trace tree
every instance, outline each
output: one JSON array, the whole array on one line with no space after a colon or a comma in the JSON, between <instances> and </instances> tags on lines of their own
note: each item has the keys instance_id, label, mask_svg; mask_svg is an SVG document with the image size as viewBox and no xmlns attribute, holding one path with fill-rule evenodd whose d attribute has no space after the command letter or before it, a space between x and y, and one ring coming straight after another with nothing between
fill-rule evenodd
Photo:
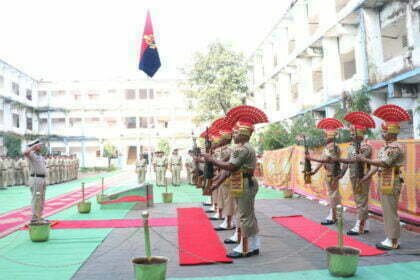
<instances>
[{"instance_id":1,"label":"tree","mask_svg":"<svg viewBox=\"0 0 420 280\"><path fill-rule=\"evenodd\" d=\"M247 67L244 56L240 53L237 53L227 45L220 42L214 42L209 45L205 53L196 53L191 67L187 69L182 69L187 78L184 86L186 95L193 100L194 104L193 109L196 114L194 121L197 123L214 120L221 115L223 115L231 108L241 104L245 98L247 90Z\"/></svg>"},{"instance_id":2,"label":"tree","mask_svg":"<svg viewBox=\"0 0 420 280\"><path fill-rule=\"evenodd\" d=\"M5 134L1 134L0 137L4 137L3 138L4 145L7 151L7 156L12 157L21 156L22 154L22 150L21 152L22 146L21 148L22 141L21 137L17 136L18 135L9 134L3 133Z\"/></svg>"},{"instance_id":3,"label":"tree","mask_svg":"<svg viewBox=\"0 0 420 280\"><path fill-rule=\"evenodd\" d=\"M105 143L104 147L103 148L103 156L107 158L108 158L108 168L112 167L111 166L111 160L118 157L118 151L116 147L110 143Z\"/></svg>"},{"instance_id":4,"label":"tree","mask_svg":"<svg viewBox=\"0 0 420 280\"><path fill-rule=\"evenodd\" d=\"M164 151L163 152L167 155L168 155L170 150L170 145L168 140L166 139L161 138L158 143L158 150Z\"/></svg>"},{"instance_id":5,"label":"tree","mask_svg":"<svg viewBox=\"0 0 420 280\"><path fill-rule=\"evenodd\" d=\"M290 137L291 141L293 141L297 144L301 145L304 143L299 142L298 139L300 136L305 135L307 140L307 145L311 147L316 147L321 146L325 144L325 140L324 133L322 130L316 128L316 121L312 113L307 113L292 120L292 124L290 128Z\"/></svg>"},{"instance_id":6,"label":"tree","mask_svg":"<svg viewBox=\"0 0 420 280\"><path fill-rule=\"evenodd\" d=\"M265 127L262 132L258 134L259 142L262 150L266 151L267 150L275 150L289 146L293 143L290 138L290 134L285 123L272 123Z\"/></svg>"}]
</instances>

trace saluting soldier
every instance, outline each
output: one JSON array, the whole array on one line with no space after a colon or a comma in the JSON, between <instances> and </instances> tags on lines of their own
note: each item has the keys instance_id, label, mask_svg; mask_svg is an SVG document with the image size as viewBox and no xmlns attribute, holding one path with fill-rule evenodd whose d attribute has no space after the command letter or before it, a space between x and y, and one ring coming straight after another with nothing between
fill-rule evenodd
<instances>
[{"instance_id":1,"label":"saluting soldier","mask_svg":"<svg viewBox=\"0 0 420 280\"><path fill-rule=\"evenodd\" d=\"M370 165L357 162L356 157L359 153L369 160L372 156L372 146L369 144L363 141L366 132L368 128L375 128L375 123L372 117L368 114L364 112L351 112L343 118L351 124L350 131L353 140L347 151L347 159L340 159L340 162L344 163L339 179L341 179L345 174L348 168L350 173L350 179L352 187L354 200L356 205L358 218L354 227L347 232L348 235L355 235L364 234L369 232L368 217L368 205L369 195L370 179L362 183L360 181L364 175L368 173L370 169Z\"/></svg>"},{"instance_id":2,"label":"saluting soldier","mask_svg":"<svg viewBox=\"0 0 420 280\"><path fill-rule=\"evenodd\" d=\"M145 182L146 175L147 171L147 162L145 157L143 154L139 154L139 158L136 162L136 171L139 185Z\"/></svg>"},{"instance_id":3,"label":"saluting soldier","mask_svg":"<svg viewBox=\"0 0 420 280\"><path fill-rule=\"evenodd\" d=\"M264 113L255 107L243 105L231 109L227 114L227 118L231 123L235 123L233 130L233 137L236 144L228 162L214 159L210 154L203 154L205 160L212 163L219 168L230 172L230 177L231 191L235 197L238 209L238 224L241 233L240 244L231 252L227 256L233 258L249 257L259 254L260 242L257 236L259 231L257 219L255 213L255 197L258 191L258 182L253 174L256 166L256 154L254 149L249 142L250 137L254 129L254 124L269 121ZM219 180L214 183L213 187L218 187Z\"/></svg>"},{"instance_id":4,"label":"saluting soldier","mask_svg":"<svg viewBox=\"0 0 420 280\"><path fill-rule=\"evenodd\" d=\"M318 123L317 128L324 130L326 137L326 145L320 158L311 157L309 154L305 157L311 161L315 161L320 163L311 174L312 175L316 174L322 166L325 168L327 178L325 182L326 182L329 200L329 208L330 206L329 214L325 220L321 221L321 225L330 225L335 224L337 220L336 209L337 205L341 204L341 196L339 190L339 180L341 172L341 168L340 164L337 160L340 156L341 152L339 147L335 144L335 138L337 133L337 129L343 128L343 124L339 120L332 118L325 118Z\"/></svg>"},{"instance_id":5,"label":"saluting soldier","mask_svg":"<svg viewBox=\"0 0 420 280\"><path fill-rule=\"evenodd\" d=\"M169 160L169 166L171 169L172 181L172 185L175 186L180 186L180 175L182 167L182 158L178 153L178 149L174 149L171 156Z\"/></svg>"},{"instance_id":6,"label":"saluting soldier","mask_svg":"<svg viewBox=\"0 0 420 280\"><path fill-rule=\"evenodd\" d=\"M46 185L45 179L46 173L46 164L45 160L41 154L42 143L38 139L28 144L28 149L24 152L24 156L28 158L30 166L31 171L29 184L32 196L31 209L32 207L32 216L31 223L41 223L45 222L42 216L44 206Z\"/></svg>"},{"instance_id":7,"label":"saluting soldier","mask_svg":"<svg viewBox=\"0 0 420 280\"><path fill-rule=\"evenodd\" d=\"M400 130L399 122L410 121L410 116L406 110L396 105L387 104L382 106L375 110L374 115L384 121L381 127L382 131L382 137L385 141L385 145L378 151L377 159L372 160L359 155L357 160L369 164L375 167L362 179L362 183L366 181L374 174L378 171L378 188L382 205L385 233L387 238L383 241L376 244L377 248L385 250L399 249L400 227L400 219L398 213L398 203L402 185L403 185L403 179L401 176L401 169L405 163L405 154L403 146L396 141Z\"/></svg>"}]
</instances>

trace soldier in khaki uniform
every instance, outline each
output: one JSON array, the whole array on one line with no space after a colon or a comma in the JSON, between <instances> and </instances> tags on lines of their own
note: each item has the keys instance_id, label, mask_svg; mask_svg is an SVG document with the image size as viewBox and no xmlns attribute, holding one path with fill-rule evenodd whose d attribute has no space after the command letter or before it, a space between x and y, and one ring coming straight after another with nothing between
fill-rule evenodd
<instances>
[{"instance_id":1,"label":"soldier in khaki uniform","mask_svg":"<svg viewBox=\"0 0 420 280\"><path fill-rule=\"evenodd\" d=\"M169 166L171 170L172 180L172 185L175 186L180 186L181 182L180 183L181 180L180 175L182 167L182 158L178 153L178 149L174 149L171 156L169 160Z\"/></svg>"},{"instance_id":2,"label":"soldier in khaki uniform","mask_svg":"<svg viewBox=\"0 0 420 280\"><path fill-rule=\"evenodd\" d=\"M42 146L41 142L39 140L35 140L28 145L28 149L24 152L24 156L28 158L30 165L31 174L30 175L30 181L29 185L31 190L32 198L32 216L31 223L44 223L46 222L42 217L45 199L45 195L46 185L45 181L46 171L46 165L45 160L40 153Z\"/></svg>"},{"instance_id":3,"label":"soldier in khaki uniform","mask_svg":"<svg viewBox=\"0 0 420 280\"><path fill-rule=\"evenodd\" d=\"M339 180L341 172L340 169L340 164L337 160L340 156L341 152L337 144L336 146L334 139L335 139L337 133L337 129L343 128L343 124L339 120L332 118L325 118L318 123L317 128L324 130L326 137L326 145L320 158L316 158L306 155L306 159L320 163L311 174L312 175L316 174L322 166L325 168L327 179L326 177L326 182L328 193L330 210L328 215L325 220L321 221L321 225L330 225L335 224L337 219L336 212L336 206L341 204L341 196L339 190Z\"/></svg>"},{"instance_id":4,"label":"soldier in khaki uniform","mask_svg":"<svg viewBox=\"0 0 420 280\"><path fill-rule=\"evenodd\" d=\"M163 151L157 151L154 168L155 168L156 176L156 185L159 186L165 186L166 184L166 176L167 164L167 160L165 156L164 155Z\"/></svg>"},{"instance_id":5,"label":"soldier in khaki uniform","mask_svg":"<svg viewBox=\"0 0 420 280\"><path fill-rule=\"evenodd\" d=\"M194 166L193 159L193 152L190 150L189 150L185 160L185 167L187 175L187 183L190 185L194 185L193 178L193 170Z\"/></svg>"},{"instance_id":6,"label":"soldier in khaki uniform","mask_svg":"<svg viewBox=\"0 0 420 280\"><path fill-rule=\"evenodd\" d=\"M146 175L147 171L147 162L145 157L143 154L139 154L139 158L136 162L136 171L139 185L145 182Z\"/></svg>"},{"instance_id":7,"label":"soldier in khaki uniform","mask_svg":"<svg viewBox=\"0 0 420 280\"><path fill-rule=\"evenodd\" d=\"M225 230L230 230L234 228L233 223L233 216L235 212L235 201L230 192L230 182L228 178L227 180L222 183L219 188L218 201L218 205L219 209L222 213L220 214L225 218L222 224L214 229L218 231ZM228 161L230 158L232 150L230 147L232 136L232 130L226 127L219 130L221 136L220 145L220 160L224 161Z\"/></svg>"},{"instance_id":8,"label":"soldier in khaki uniform","mask_svg":"<svg viewBox=\"0 0 420 280\"><path fill-rule=\"evenodd\" d=\"M8 176L9 186L14 186L16 184L15 179L14 160L10 157L8 157L7 160L7 166Z\"/></svg>"},{"instance_id":9,"label":"soldier in khaki uniform","mask_svg":"<svg viewBox=\"0 0 420 280\"><path fill-rule=\"evenodd\" d=\"M28 161L24 156L22 159L23 178L23 184L27 186L28 186L29 182L29 165Z\"/></svg>"},{"instance_id":10,"label":"soldier in khaki uniform","mask_svg":"<svg viewBox=\"0 0 420 280\"><path fill-rule=\"evenodd\" d=\"M401 176L401 169L405 163L405 154L403 146L397 142L397 137L400 130L399 122L411 120L408 112L398 106L389 104L382 106L375 110L374 115L379 118L385 121L382 125L382 136L385 141L385 145L378 151L377 159L372 160L359 155L357 160L369 164L375 167L361 180L365 183L371 176L377 172L379 177L378 184L383 213L385 232L387 238L383 241L376 244L376 248L387 250L398 249L400 246L398 241L400 237L400 220L398 214L398 203L402 185L403 185L403 179Z\"/></svg>"},{"instance_id":11,"label":"soldier in khaki uniform","mask_svg":"<svg viewBox=\"0 0 420 280\"><path fill-rule=\"evenodd\" d=\"M213 206L212 210L214 209L215 214L211 217L208 219L213 220L222 220L223 218L223 211L222 206L223 208L223 203L219 204L221 202L220 199L221 193L220 188L214 188L211 193L211 199ZM213 131L210 136L211 140L211 145L213 152L213 158L216 160L221 160L221 151L220 147L221 143L221 136L219 132L217 131ZM220 173L220 171L216 169L215 171L215 175L216 177L219 171Z\"/></svg>"},{"instance_id":12,"label":"soldier in khaki uniform","mask_svg":"<svg viewBox=\"0 0 420 280\"><path fill-rule=\"evenodd\" d=\"M360 184L360 181L364 175L368 173L370 169L370 165L362 163L358 163L355 157L360 154L369 159L372 157L372 146L365 142L363 142L365 133L368 128L375 128L375 123L371 116L364 112L353 112L346 115L344 119L350 123L351 125L350 129L353 140L347 151L347 159L340 159L340 162L344 163L343 167L341 171L340 180L345 174L348 168L350 172L350 179L352 186L354 200L357 208L358 218L354 227L347 232L348 235L355 235L364 234L369 232L368 220L368 205L369 195L370 179Z\"/></svg>"},{"instance_id":13,"label":"soldier in khaki uniform","mask_svg":"<svg viewBox=\"0 0 420 280\"><path fill-rule=\"evenodd\" d=\"M222 174L230 173L231 192L235 197L237 205L238 224L241 233L240 244L231 252L227 256L233 258L249 257L259 254L260 242L257 236L259 231L258 224L255 213L255 197L258 191L258 182L253 175L256 165L256 154L254 148L250 145L249 140L253 130L253 124L269 121L266 116L262 111L254 107L244 105L233 108L227 114L227 119L234 123L233 136L236 145L233 149L230 158L228 162L214 159L211 155L207 154L202 155L205 160L212 163L219 168L225 170ZM213 187L218 187L223 180L218 179L213 183ZM223 178L224 174L218 177Z\"/></svg>"},{"instance_id":14,"label":"soldier in khaki uniform","mask_svg":"<svg viewBox=\"0 0 420 280\"><path fill-rule=\"evenodd\" d=\"M59 160L58 156L54 156L52 162L53 173L52 180L51 184L55 184L59 183Z\"/></svg>"},{"instance_id":15,"label":"soldier in khaki uniform","mask_svg":"<svg viewBox=\"0 0 420 280\"><path fill-rule=\"evenodd\" d=\"M22 159L18 157L16 157L14 163L14 169L15 175L14 173L15 180L15 184L19 186L22 185L23 185L23 172Z\"/></svg>"}]
</instances>

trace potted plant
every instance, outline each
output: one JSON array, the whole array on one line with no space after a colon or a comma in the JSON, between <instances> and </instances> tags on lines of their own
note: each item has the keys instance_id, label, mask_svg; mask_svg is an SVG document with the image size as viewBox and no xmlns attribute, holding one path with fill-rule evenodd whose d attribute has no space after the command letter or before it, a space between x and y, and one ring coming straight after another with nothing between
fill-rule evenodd
<instances>
[{"instance_id":1,"label":"potted plant","mask_svg":"<svg viewBox=\"0 0 420 280\"><path fill-rule=\"evenodd\" d=\"M166 192L162 193L162 198L164 203L172 203L173 197L173 193L169 193L168 190L168 186L166 178L165 179L165 191Z\"/></svg>"},{"instance_id":2,"label":"potted plant","mask_svg":"<svg viewBox=\"0 0 420 280\"><path fill-rule=\"evenodd\" d=\"M79 214L80 213L90 213L91 209L91 202L85 201L84 188L85 183L83 181L82 183L82 201L77 204Z\"/></svg>"}]
</instances>

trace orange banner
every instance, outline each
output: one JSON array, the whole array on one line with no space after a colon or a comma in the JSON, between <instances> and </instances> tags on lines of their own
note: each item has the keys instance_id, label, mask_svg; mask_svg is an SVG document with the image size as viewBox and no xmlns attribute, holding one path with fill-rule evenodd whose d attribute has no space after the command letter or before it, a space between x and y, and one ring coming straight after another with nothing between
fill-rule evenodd
<instances>
[{"instance_id":1,"label":"orange banner","mask_svg":"<svg viewBox=\"0 0 420 280\"><path fill-rule=\"evenodd\" d=\"M303 176L304 149L300 146L294 146L286 148L272 151L265 151L263 158L263 181L264 185L281 189L288 188L292 189L297 193L314 198L322 200L327 200L327 195L325 181L325 173L323 167L317 174L312 177L312 184L305 184ZM406 152L406 162L402 171L405 183L401 193L399 204L399 211L401 219L411 223L420 224L420 141L412 140L401 140ZM340 192L345 206L354 207L354 203L352 189L349 177L349 172L340 181ZM381 206L377 189L377 178L375 175L372 181L369 202L369 207L371 211L382 214ZM373 146L375 159L379 149L383 145L382 141L375 140L368 142ZM346 157L349 143L339 144L342 152L342 157ZM322 148L316 148L311 150L311 154L316 156L321 154ZM318 163L313 163L313 170Z\"/></svg>"}]
</instances>

